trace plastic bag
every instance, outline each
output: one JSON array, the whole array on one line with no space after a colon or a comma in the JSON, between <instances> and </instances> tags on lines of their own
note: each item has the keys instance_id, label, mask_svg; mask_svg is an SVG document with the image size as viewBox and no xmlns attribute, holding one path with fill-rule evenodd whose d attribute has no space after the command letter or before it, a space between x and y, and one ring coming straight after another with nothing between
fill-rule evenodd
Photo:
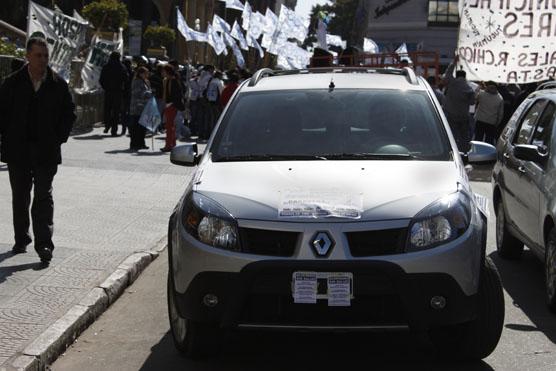
<instances>
[{"instance_id":1,"label":"plastic bag","mask_svg":"<svg viewBox=\"0 0 556 371\"><path fill-rule=\"evenodd\" d=\"M157 104L155 97L151 97L145 106L139 120L139 124L144 127L149 131L154 133L157 129L161 122L161 116Z\"/></svg>"}]
</instances>

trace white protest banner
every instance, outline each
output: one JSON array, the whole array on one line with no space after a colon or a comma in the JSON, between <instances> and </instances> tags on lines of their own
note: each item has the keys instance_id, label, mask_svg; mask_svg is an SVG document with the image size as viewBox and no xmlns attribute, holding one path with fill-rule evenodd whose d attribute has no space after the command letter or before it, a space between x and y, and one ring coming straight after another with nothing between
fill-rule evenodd
<instances>
[{"instance_id":1,"label":"white protest banner","mask_svg":"<svg viewBox=\"0 0 556 371\"><path fill-rule=\"evenodd\" d=\"M279 17L279 28L285 33L288 38L294 38L302 42L305 40L308 34L308 24L298 15L292 10L283 5L282 4L281 11Z\"/></svg>"},{"instance_id":2,"label":"white protest banner","mask_svg":"<svg viewBox=\"0 0 556 371\"><path fill-rule=\"evenodd\" d=\"M515 1L511 0L497 1L486 1L470 0L463 2L458 47L458 53L460 62L466 72L468 80L483 81L491 80L500 83L528 83L542 81L556 76L556 1Z\"/></svg>"},{"instance_id":3,"label":"white protest banner","mask_svg":"<svg viewBox=\"0 0 556 371\"><path fill-rule=\"evenodd\" d=\"M235 21L233 26L232 29L231 36L237 40L239 41L239 44L242 50L248 50L248 47L247 42L245 38L237 21Z\"/></svg>"},{"instance_id":4,"label":"white protest banner","mask_svg":"<svg viewBox=\"0 0 556 371\"><path fill-rule=\"evenodd\" d=\"M326 34L326 41L328 45L335 46L344 49L347 47L347 42L340 37L342 36Z\"/></svg>"},{"instance_id":5,"label":"white protest banner","mask_svg":"<svg viewBox=\"0 0 556 371\"><path fill-rule=\"evenodd\" d=\"M61 76L64 80L69 81L71 70L71 60L78 55L81 47L85 41L85 36L88 26L88 22L83 22L66 15L59 11L54 11L29 1L28 16L28 22L27 37L42 37L47 41L50 56L49 60L49 64L53 70Z\"/></svg>"},{"instance_id":6,"label":"white protest banner","mask_svg":"<svg viewBox=\"0 0 556 371\"><path fill-rule=\"evenodd\" d=\"M186 41L190 41L207 42L207 34L194 30L188 27L184 18L178 8L177 10L177 27L179 31L186 40Z\"/></svg>"},{"instance_id":7,"label":"white protest banner","mask_svg":"<svg viewBox=\"0 0 556 371\"><path fill-rule=\"evenodd\" d=\"M251 16L251 18L249 22L249 30L246 32L256 39L258 39L263 32L264 28L266 24L266 20L265 16L258 12L253 12Z\"/></svg>"},{"instance_id":8,"label":"white protest banner","mask_svg":"<svg viewBox=\"0 0 556 371\"><path fill-rule=\"evenodd\" d=\"M107 40L94 36L85 63L81 72L81 77L83 81L82 91L94 91L102 88L101 87L99 81L102 68L108 61L110 55L113 51L117 51L121 52L123 48L123 39L121 31L116 40Z\"/></svg>"},{"instance_id":9,"label":"white protest banner","mask_svg":"<svg viewBox=\"0 0 556 371\"><path fill-rule=\"evenodd\" d=\"M212 26L214 30L218 32L225 33L229 33L231 32L231 28L229 24L222 18L219 16L215 14L213 18Z\"/></svg>"}]
</instances>

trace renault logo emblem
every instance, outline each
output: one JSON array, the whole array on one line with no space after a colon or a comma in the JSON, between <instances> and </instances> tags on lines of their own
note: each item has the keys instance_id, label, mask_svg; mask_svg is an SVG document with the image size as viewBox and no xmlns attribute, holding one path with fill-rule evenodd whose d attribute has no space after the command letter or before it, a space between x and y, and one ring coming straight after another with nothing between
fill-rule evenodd
<instances>
[{"instance_id":1,"label":"renault logo emblem","mask_svg":"<svg viewBox=\"0 0 556 371\"><path fill-rule=\"evenodd\" d=\"M313 239L311 243L317 255L323 257L327 255L333 247L335 243L333 239L329 235L327 232L317 232Z\"/></svg>"}]
</instances>

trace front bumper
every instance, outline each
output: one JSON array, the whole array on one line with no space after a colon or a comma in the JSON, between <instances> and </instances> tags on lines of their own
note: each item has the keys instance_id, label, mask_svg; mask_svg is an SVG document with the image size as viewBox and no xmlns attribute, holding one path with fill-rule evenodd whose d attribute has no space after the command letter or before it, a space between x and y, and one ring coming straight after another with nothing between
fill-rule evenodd
<instances>
[{"instance_id":1,"label":"front bumper","mask_svg":"<svg viewBox=\"0 0 556 371\"><path fill-rule=\"evenodd\" d=\"M457 240L433 249L411 253L361 258L351 256L344 236L346 231L404 227L409 221L394 221L359 223L278 223L239 221L251 228L290 230L302 233L294 257L282 258L236 253L204 245L186 233L178 220L171 220L169 233L170 265L178 309L182 316L191 320L216 324L225 327L310 328L395 328L408 327L414 330L424 330L434 326L462 323L475 318L480 265L484 255L486 240L486 222L478 211L473 215L469 229ZM354 296L349 307L328 307L326 300L320 300L315 304L294 304L291 289L292 274L297 271L352 272L354 279ZM309 239L319 230L327 230L337 243L332 252L327 258L315 258ZM432 309L430 300L435 296L444 296L447 305L442 309ZM211 308L202 303L206 293L218 297L218 304Z\"/></svg>"}]
</instances>

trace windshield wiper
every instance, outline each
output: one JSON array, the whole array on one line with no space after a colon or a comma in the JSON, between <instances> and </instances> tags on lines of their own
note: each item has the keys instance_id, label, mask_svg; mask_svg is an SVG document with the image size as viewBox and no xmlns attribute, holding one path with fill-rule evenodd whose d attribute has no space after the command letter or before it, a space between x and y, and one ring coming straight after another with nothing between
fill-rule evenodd
<instances>
[{"instance_id":1,"label":"windshield wiper","mask_svg":"<svg viewBox=\"0 0 556 371\"><path fill-rule=\"evenodd\" d=\"M258 155L241 155L223 156L213 155L213 162L222 162L245 161L287 161L302 160L300 161L309 160L325 160L329 159L325 156L315 155L296 155L268 154L262 154Z\"/></svg>"},{"instance_id":2,"label":"windshield wiper","mask_svg":"<svg viewBox=\"0 0 556 371\"><path fill-rule=\"evenodd\" d=\"M420 159L419 157L411 154L397 154L375 153L343 153L339 154L328 154L322 155L330 160L416 160Z\"/></svg>"}]
</instances>

